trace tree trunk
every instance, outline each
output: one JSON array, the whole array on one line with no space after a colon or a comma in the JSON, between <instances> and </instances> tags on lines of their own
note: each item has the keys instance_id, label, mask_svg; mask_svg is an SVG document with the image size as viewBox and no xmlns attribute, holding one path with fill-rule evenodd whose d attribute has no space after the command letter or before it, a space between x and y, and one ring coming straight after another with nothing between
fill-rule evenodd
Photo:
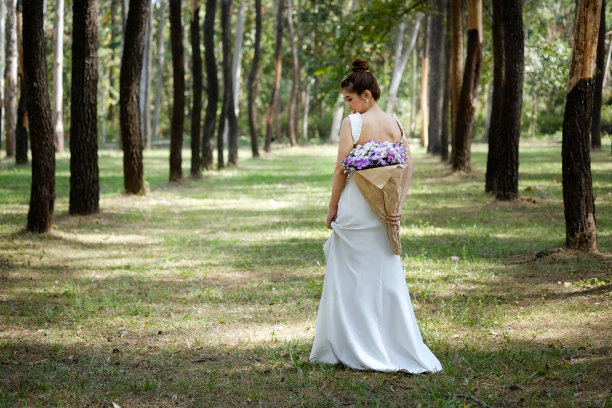
<instances>
[{"instance_id":1,"label":"tree trunk","mask_svg":"<svg viewBox=\"0 0 612 408\"><path fill-rule=\"evenodd\" d=\"M43 7L43 0L26 0L23 5L23 45L24 51L23 62L26 90L26 96L30 114L29 124L32 146L32 182L29 213L28 217L27 230L40 233L48 231L52 227L55 195L55 155L49 96L47 86L47 75L44 43L45 45Z\"/></svg>"},{"instance_id":2,"label":"tree trunk","mask_svg":"<svg viewBox=\"0 0 612 408\"><path fill-rule=\"evenodd\" d=\"M152 66L152 47L153 37L152 33L153 25L153 8L151 7L149 11L146 29L144 50L143 55L143 59L142 76L140 84L140 104L141 128L143 148L151 148L151 117L150 113L151 97L151 86L152 78L151 74Z\"/></svg>"},{"instance_id":3,"label":"tree trunk","mask_svg":"<svg viewBox=\"0 0 612 408\"><path fill-rule=\"evenodd\" d=\"M600 125L602 101L602 96L605 56L605 36L606 32L605 11L606 1L602 0L602 3L600 17L600 26L597 45L596 66L593 99L593 108L591 130L591 149L601 149L601 138Z\"/></svg>"},{"instance_id":4,"label":"tree trunk","mask_svg":"<svg viewBox=\"0 0 612 408\"><path fill-rule=\"evenodd\" d=\"M26 84L25 85L26 78L24 74L23 59L23 35L22 1L18 0L16 8L17 44L20 87L21 91L19 96L19 100L17 114L17 120L15 132L15 160L17 165L24 165L28 163L28 124L27 107Z\"/></svg>"},{"instance_id":5,"label":"tree trunk","mask_svg":"<svg viewBox=\"0 0 612 408\"><path fill-rule=\"evenodd\" d=\"M497 179L496 175L497 171L496 165L500 155L499 143L500 137L499 133L501 116L506 114L503 110L503 97L504 77L506 70L506 51L505 53L506 41L503 19L504 19L504 4L498 0L493 0L493 20L492 29L493 51L493 90L489 128L487 138L488 143L487 166L485 181L485 192L495 193L497 191L496 184Z\"/></svg>"},{"instance_id":6,"label":"tree trunk","mask_svg":"<svg viewBox=\"0 0 612 408\"><path fill-rule=\"evenodd\" d=\"M102 144L105 144L107 139L107 115L108 117L107 108L106 97L109 90L106 83L102 82L98 88L98 99L101 103L98 103L98 116L100 123L100 140ZM99 65L98 68L98 78L103 77L104 73L103 67Z\"/></svg>"},{"instance_id":7,"label":"tree trunk","mask_svg":"<svg viewBox=\"0 0 612 408\"><path fill-rule=\"evenodd\" d=\"M470 171L470 151L475 110L475 101L480 73L482 57L482 0L468 0L468 46L467 55L461 90L457 112L457 121L453 135L453 147L451 157L451 164L454 171Z\"/></svg>"},{"instance_id":8,"label":"tree trunk","mask_svg":"<svg viewBox=\"0 0 612 408\"><path fill-rule=\"evenodd\" d=\"M25 81L21 72L18 77L20 85L20 92L17 113L17 119L15 131L15 161L17 165L24 165L28 164L28 127L27 112L26 91Z\"/></svg>"},{"instance_id":9,"label":"tree trunk","mask_svg":"<svg viewBox=\"0 0 612 408\"><path fill-rule=\"evenodd\" d=\"M566 228L566 247L574 249L588 251L596 251L596 229L595 210L590 163L589 131L593 104L594 71L596 59L597 38L600 24L601 0L592 1L580 0L576 13L576 26L570 64L568 92L566 99L563 127L562 154L563 195Z\"/></svg>"},{"instance_id":10,"label":"tree trunk","mask_svg":"<svg viewBox=\"0 0 612 408\"><path fill-rule=\"evenodd\" d=\"M428 125L429 109L428 105L429 63L429 46L431 34L431 17L428 16L424 32L424 41L422 62L421 69L421 84L420 101L421 123L421 144L427 149L429 144Z\"/></svg>"},{"instance_id":11,"label":"tree trunk","mask_svg":"<svg viewBox=\"0 0 612 408\"><path fill-rule=\"evenodd\" d=\"M602 89L606 89L609 78L610 60L611 62L612 54L612 41L610 41L608 45L608 50L606 54L607 55L603 72L603 78ZM602 8L606 9L605 8L605 6L602 2Z\"/></svg>"},{"instance_id":12,"label":"tree trunk","mask_svg":"<svg viewBox=\"0 0 612 408\"><path fill-rule=\"evenodd\" d=\"M435 0L435 11L431 19L430 37L429 46L429 86L428 105L429 109L428 148L428 152L434 154L441 154L442 112L444 100L444 88L443 81L446 63L444 56L444 52L446 35L446 26L444 20L446 13L446 0Z\"/></svg>"},{"instance_id":13,"label":"tree trunk","mask_svg":"<svg viewBox=\"0 0 612 408\"><path fill-rule=\"evenodd\" d=\"M139 106L139 84L141 77L144 47L144 39L150 0L130 0L130 5L127 17L125 37L120 76L120 125L124 156L124 183L126 194L141 194L145 192L140 129Z\"/></svg>"},{"instance_id":14,"label":"tree trunk","mask_svg":"<svg viewBox=\"0 0 612 408\"><path fill-rule=\"evenodd\" d=\"M227 126L229 127L227 120L228 113L226 104L228 99L227 94L232 92L231 87L228 91L228 85L232 82L227 80L231 73L225 69L227 60L225 57L229 42L225 38L229 31L224 25L229 25L229 17L224 20L224 17L228 16L227 8L227 4L226 0L221 0L221 15L222 37L221 41L222 45L222 64L223 86L223 96L220 116L219 119L219 125L217 133L217 169L221 169L225 167L224 154L224 138Z\"/></svg>"},{"instance_id":15,"label":"tree trunk","mask_svg":"<svg viewBox=\"0 0 612 408\"><path fill-rule=\"evenodd\" d=\"M442 126L440 150L441 162L447 162L449 158L449 153L448 148L450 137L450 108L451 94L452 92L450 79L451 75L450 52L451 41L450 40L451 36L450 32L447 31L444 41L444 56L445 64L443 85L444 89L442 113ZM446 0L446 13L447 21L451 21L451 8L450 6L451 0Z\"/></svg>"},{"instance_id":16,"label":"tree trunk","mask_svg":"<svg viewBox=\"0 0 612 408\"><path fill-rule=\"evenodd\" d=\"M121 21L122 27L121 46L122 53L123 52L126 34L126 28L127 20L129 13L129 5L130 7L129 1L131 0L121 0Z\"/></svg>"},{"instance_id":17,"label":"tree trunk","mask_svg":"<svg viewBox=\"0 0 612 408\"><path fill-rule=\"evenodd\" d=\"M259 157L259 152L258 141L259 137L258 133L256 116L257 110L256 105L257 89L258 83L257 78L259 69L262 27L261 14L261 0L255 0L255 36L253 60L248 81L248 102L249 124L251 148L253 157L255 158Z\"/></svg>"},{"instance_id":18,"label":"tree trunk","mask_svg":"<svg viewBox=\"0 0 612 408\"><path fill-rule=\"evenodd\" d=\"M463 72L463 66L462 62L463 54L463 0L451 0L451 17L450 21L451 33L451 42L449 62L451 66L451 75L450 79L451 85L451 125L452 137L454 140L455 134L455 127L457 123L457 113L462 84Z\"/></svg>"},{"instance_id":19,"label":"tree trunk","mask_svg":"<svg viewBox=\"0 0 612 408\"><path fill-rule=\"evenodd\" d=\"M182 179L182 147L184 120L185 92L185 83L184 60L182 37L182 29L181 0L170 0L170 16L171 44L173 67L173 107L171 127L170 158L170 170L169 181L176 182Z\"/></svg>"},{"instance_id":20,"label":"tree trunk","mask_svg":"<svg viewBox=\"0 0 612 408\"><path fill-rule=\"evenodd\" d=\"M199 13L200 9L198 0L192 0L192 12L190 26L190 30L192 54L193 93L191 119L191 176L196 179L201 177L200 150L200 138L202 99L202 90L203 86L202 79L202 61L200 49L200 38Z\"/></svg>"},{"instance_id":21,"label":"tree trunk","mask_svg":"<svg viewBox=\"0 0 612 408\"><path fill-rule=\"evenodd\" d=\"M307 82L304 99L304 109L303 113L302 132L304 138L307 139L309 138L308 133L309 109L310 107L310 96L313 80L309 78Z\"/></svg>"},{"instance_id":22,"label":"tree trunk","mask_svg":"<svg viewBox=\"0 0 612 408\"><path fill-rule=\"evenodd\" d=\"M111 0L110 11L111 39L111 43L115 44L117 40L121 41L121 33L118 32L117 27L117 20L116 22L118 4L119 4L118 0ZM114 66L114 62L111 67L108 68L109 82L109 88L114 91L115 88L116 74ZM114 121L115 109L114 103L112 103L108 106L107 115L107 119L110 123ZM111 61L115 61L116 50L114 47L111 51ZM121 56L119 53L119 59Z\"/></svg>"},{"instance_id":23,"label":"tree trunk","mask_svg":"<svg viewBox=\"0 0 612 408\"><path fill-rule=\"evenodd\" d=\"M410 119L410 137L414 139L416 132L416 126L419 104L418 106L418 101L417 94L419 94L417 85L418 81L418 59L417 52L414 52L412 60L412 87Z\"/></svg>"},{"instance_id":24,"label":"tree trunk","mask_svg":"<svg viewBox=\"0 0 612 408\"><path fill-rule=\"evenodd\" d=\"M215 135L217 108L218 92L219 94L218 84L217 69L214 48L214 29L216 6L216 0L207 0L206 5L206 13L204 23L204 35L205 61L207 88L207 102L202 141L202 167L210 171L213 167L213 152L212 141Z\"/></svg>"},{"instance_id":25,"label":"tree trunk","mask_svg":"<svg viewBox=\"0 0 612 408\"><path fill-rule=\"evenodd\" d=\"M288 121L290 144L294 147L297 143L297 130L296 132L298 118L297 115L297 88L299 80L299 67L297 46L295 36L295 32L293 20L293 4L292 0L287 0L288 10L288 23L289 35L292 57L292 81L290 98L289 103Z\"/></svg>"},{"instance_id":26,"label":"tree trunk","mask_svg":"<svg viewBox=\"0 0 612 408\"><path fill-rule=\"evenodd\" d=\"M70 127L71 134L70 145L70 192L69 213L73 215L87 215L99 212L99 181L98 158L97 121L97 98L98 64L97 52L98 38L97 24L98 10L97 0L73 0L72 71L72 81Z\"/></svg>"},{"instance_id":27,"label":"tree trunk","mask_svg":"<svg viewBox=\"0 0 612 408\"><path fill-rule=\"evenodd\" d=\"M0 68L0 73L4 71L5 67L4 65L5 59L5 50L4 46L5 40L5 25L6 5L4 1L0 0ZM4 105L4 90L2 86L4 80L0 79L0 147L2 144L2 116L1 112Z\"/></svg>"},{"instance_id":28,"label":"tree trunk","mask_svg":"<svg viewBox=\"0 0 612 408\"><path fill-rule=\"evenodd\" d=\"M338 143L341 124L342 118L344 114L345 105L344 98L342 93L340 93L336 103L335 108L329 139L330 143L334 144Z\"/></svg>"},{"instance_id":29,"label":"tree trunk","mask_svg":"<svg viewBox=\"0 0 612 408\"><path fill-rule=\"evenodd\" d=\"M121 73L121 65L123 62L123 57L125 46L126 30L127 20L129 12L129 0L121 0L121 24L120 51L121 58L120 69ZM119 149L123 151L123 137L119 137ZM139 126L142 119L139 111ZM142 150L142 140L140 143ZM121 112L119 118L121 121ZM121 83L120 86L121 89Z\"/></svg>"},{"instance_id":30,"label":"tree trunk","mask_svg":"<svg viewBox=\"0 0 612 408\"><path fill-rule=\"evenodd\" d=\"M402 22L398 31L395 44L396 49L391 79L386 108L387 112L393 112L397 98L397 95L404 70L406 66L408 58L413 51L416 45L420 24L423 14L418 12L415 18L413 29L409 45L404 48L404 38L405 22Z\"/></svg>"},{"instance_id":31,"label":"tree trunk","mask_svg":"<svg viewBox=\"0 0 612 408\"><path fill-rule=\"evenodd\" d=\"M233 98L233 79L231 70L232 66L231 61L231 29L230 25L231 21L232 0L222 0L221 5L222 48L223 62L222 60L224 86L222 112L219 119L218 142L218 168L223 168L223 134L225 125L228 125L228 165L233 166L237 165L238 142L237 127L237 119L235 114Z\"/></svg>"},{"instance_id":32,"label":"tree trunk","mask_svg":"<svg viewBox=\"0 0 612 408\"><path fill-rule=\"evenodd\" d=\"M531 103L530 125L529 130L531 140L535 140L536 121L537 107L537 101L538 99L537 94L534 87L534 90L532 94Z\"/></svg>"},{"instance_id":33,"label":"tree trunk","mask_svg":"<svg viewBox=\"0 0 612 408\"><path fill-rule=\"evenodd\" d=\"M56 0L55 19L53 34L53 54L54 58L53 73L53 123L56 152L64 152L64 132L62 120L63 116L63 51L64 11L64 0Z\"/></svg>"},{"instance_id":34,"label":"tree trunk","mask_svg":"<svg viewBox=\"0 0 612 408\"><path fill-rule=\"evenodd\" d=\"M245 13L245 8L246 0L241 1L236 23L236 28L232 61L232 87L235 115L239 116L239 95L241 87L241 77L242 55Z\"/></svg>"},{"instance_id":35,"label":"tree trunk","mask_svg":"<svg viewBox=\"0 0 612 408\"><path fill-rule=\"evenodd\" d=\"M8 157L14 157L16 152L15 150L16 138L15 134L17 119L17 103L18 99L17 84L17 42L16 19L16 5L15 0L6 0L7 11L6 24L6 38L5 51L6 55L5 70L5 87L4 98L5 102L4 106L5 110L5 141L6 153Z\"/></svg>"},{"instance_id":36,"label":"tree trunk","mask_svg":"<svg viewBox=\"0 0 612 408\"><path fill-rule=\"evenodd\" d=\"M267 116L266 125L265 144L264 149L267 153L271 150L272 134L272 128L274 120L276 106L278 103L279 96L278 96L281 78L282 64L281 52L283 28L283 12L285 0L277 0L278 8L276 18L276 33L274 58L275 74L273 82Z\"/></svg>"},{"instance_id":37,"label":"tree trunk","mask_svg":"<svg viewBox=\"0 0 612 408\"><path fill-rule=\"evenodd\" d=\"M151 135L151 139L155 139L158 138L158 130L161 106L161 97L163 86L164 60L165 62L164 51L164 39L165 13L166 0L159 0L159 19L157 29L157 69L155 105Z\"/></svg>"},{"instance_id":38,"label":"tree trunk","mask_svg":"<svg viewBox=\"0 0 612 408\"><path fill-rule=\"evenodd\" d=\"M507 2L503 0L493 0L493 20L494 74L493 102L488 140L489 144L485 191L494 192L498 200L512 200L518 198L518 153L522 104L522 91L524 66L523 62L524 48L522 13L522 0Z\"/></svg>"}]
</instances>

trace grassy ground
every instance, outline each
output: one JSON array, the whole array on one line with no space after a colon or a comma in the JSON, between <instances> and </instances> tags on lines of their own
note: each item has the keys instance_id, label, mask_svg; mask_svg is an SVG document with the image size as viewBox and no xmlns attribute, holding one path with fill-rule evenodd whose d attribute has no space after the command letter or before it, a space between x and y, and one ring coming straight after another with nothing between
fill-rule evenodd
<instances>
[{"instance_id":1,"label":"grassy ground","mask_svg":"<svg viewBox=\"0 0 612 408\"><path fill-rule=\"evenodd\" d=\"M609 153L593 153L593 173L600 253L587 255L558 250L565 242L559 145L521 147L520 201L500 204L483 192L486 146L473 146L474 173L454 176L444 165L415 148L416 171L410 197L405 204L402 234L406 279L424 339L443 364L444 371L433 375L363 372L307 363L325 269L321 246L329 234L324 225L335 149L324 146L278 150L259 160L241 159L241 168L205 173L202 180L187 180L181 185L167 184L167 151L145 151L145 171L151 192L145 196L122 196L121 154L111 150L100 151L101 213L90 217L68 217L69 157L58 156L56 216L52 232L41 236L23 232L29 202L29 167L19 168L3 159L0 169L0 406L112 406L112 401L123 407L292 406L442 407L479 406L612 407L611 371L612 167Z\"/></svg>"}]
</instances>

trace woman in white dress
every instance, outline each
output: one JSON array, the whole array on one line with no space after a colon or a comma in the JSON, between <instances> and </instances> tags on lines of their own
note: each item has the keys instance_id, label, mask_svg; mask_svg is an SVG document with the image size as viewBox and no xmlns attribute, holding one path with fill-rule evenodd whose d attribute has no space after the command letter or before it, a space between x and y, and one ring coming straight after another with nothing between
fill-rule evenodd
<instances>
[{"instance_id":1,"label":"woman in white dress","mask_svg":"<svg viewBox=\"0 0 612 408\"><path fill-rule=\"evenodd\" d=\"M377 103L381 92L375 78L368 70L369 65L366 60L358 59L353 62L353 72L341 82L343 96L352 113L341 124L337 163L334 173L327 225L333 232L324 246L327 265L320 305L315 325L316 333L309 361L331 364L341 363L355 369L386 371L404 371L412 373L435 372L443 370L440 362L423 342L414 314L399 255L392 253L387 235L385 223L373 212L351 177L347 177L340 163L356 145L362 145L371 140L402 143L408 153L408 157L401 197L402 205L412 178L412 160L402 125L396 117L383 112ZM399 230L401 213L388 215L387 222Z\"/></svg>"}]
</instances>

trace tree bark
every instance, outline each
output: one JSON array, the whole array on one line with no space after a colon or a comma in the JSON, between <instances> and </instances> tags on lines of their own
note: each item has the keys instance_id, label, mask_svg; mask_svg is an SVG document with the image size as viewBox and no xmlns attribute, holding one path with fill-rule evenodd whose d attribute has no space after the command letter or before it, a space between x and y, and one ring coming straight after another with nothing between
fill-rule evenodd
<instances>
[{"instance_id":1,"label":"tree bark","mask_svg":"<svg viewBox=\"0 0 612 408\"><path fill-rule=\"evenodd\" d=\"M181 0L170 0L170 16L171 44L173 67L173 106L171 128L170 159L170 170L169 181L176 182L182 180L182 147L184 122L185 92L185 81L184 58L182 38L181 5Z\"/></svg>"},{"instance_id":2,"label":"tree bark","mask_svg":"<svg viewBox=\"0 0 612 408\"><path fill-rule=\"evenodd\" d=\"M596 227L595 210L590 163L589 131L593 104L593 89L594 83L593 74L595 66L597 42L601 9L601 0L592 1L580 0L576 13L576 25L570 63L568 93L566 99L563 127L562 155L563 195L566 229L566 247L584 251L596 251Z\"/></svg>"},{"instance_id":3,"label":"tree bark","mask_svg":"<svg viewBox=\"0 0 612 408\"><path fill-rule=\"evenodd\" d=\"M29 123L32 146L32 184L27 227L28 231L42 233L48 231L52 227L55 195L55 155L49 96L47 86L47 75L44 43L45 45L43 7L43 0L26 0L23 4L23 46L24 50L23 61L27 101L31 117Z\"/></svg>"},{"instance_id":4,"label":"tree bark","mask_svg":"<svg viewBox=\"0 0 612 408\"><path fill-rule=\"evenodd\" d=\"M55 19L53 34L53 53L54 57L53 74L53 123L56 152L64 152L64 132L62 120L63 120L63 44L64 18L64 0L56 0Z\"/></svg>"},{"instance_id":5,"label":"tree bark","mask_svg":"<svg viewBox=\"0 0 612 408\"><path fill-rule=\"evenodd\" d=\"M223 168L223 133L226 119L229 130L228 135L228 165L233 166L237 165L237 158L238 150L237 119L235 114L233 98L233 79L231 70L232 66L231 61L231 29L230 24L232 4L232 0L222 0L221 5L221 20L222 32L223 78L224 86L222 112L219 119L218 142L218 168Z\"/></svg>"},{"instance_id":6,"label":"tree bark","mask_svg":"<svg viewBox=\"0 0 612 408\"><path fill-rule=\"evenodd\" d=\"M597 45L596 60L596 69L594 79L593 108L591 130L591 149L601 149L601 135L600 126L601 116L602 98L605 58L605 36L606 32L605 11L606 4L605 0L602 0L602 3L600 17L600 25Z\"/></svg>"},{"instance_id":7,"label":"tree bark","mask_svg":"<svg viewBox=\"0 0 612 408\"><path fill-rule=\"evenodd\" d=\"M612 41L610 41L608 45L608 49L606 54L606 58L603 73L603 79L602 88L605 89L607 88L607 84L609 79L609 75L610 63L612 56ZM603 2L601 7L605 9Z\"/></svg>"},{"instance_id":8,"label":"tree bark","mask_svg":"<svg viewBox=\"0 0 612 408\"><path fill-rule=\"evenodd\" d=\"M20 90L17 114L17 120L15 132L15 161L17 165L24 165L28 163L28 125L26 88L23 62L23 28L22 5L22 1L18 0L16 8L17 44Z\"/></svg>"},{"instance_id":9,"label":"tree bark","mask_svg":"<svg viewBox=\"0 0 612 408\"><path fill-rule=\"evenodd\" d=\"M421 123L421 143L427 150L429 142L429 137L428 132L429 128L428 124L429 112L428 100L429 70L429 47L431 32L431 17L428 16L424 32L424 41L422 62L421 69L421 84L420 101Z\"/></svg>"},{"instance_id":10,"label":"tree bark","mask_svg":"<svg viewBox=\"0 0 612 408\"><path fill-rule=\"evenodd\" d=\"M18 165L24 165L28 164L28 138L29 140L28 132L27 109L27 105L25 91L26 87L25 84L25 80L22 73L18 75L20 87L20 93L17 112L17 119L15 131L15 163Z\"/></svg>"},{"instance_id":11,"label":"tree bark","mask_svg":"<svg viewBox=\"0 0 612 408\"><path fill-rule=\"evenodd\" d=\"M307 139L309 138L308 131L309 114L310 104L310 97L313 81L310 77L307 81L305 92L304 101L303 121L302 124L302 133L304 138Z\"/></svg>"},{"instance_id":12,"label":"tree bark","mask_svg":"<svg viewBox=\"0 0 612 408\"><path fill-rule=\"evenodd\" d=\"M451 17L450 21L451 33L451 42L449 62L451 66L450 80L451 84L451 123L452 137L454 140L455 132L455 127L457 123L457 113L462 84L463 72L463 65L462 61L463 55L463 0L451 0Z\"/></svg>"},{"instance_id":13,"label":"tree bark","mask_svg":"<svg viewBox=\"0 0 612 408\"><path fill-rule=\"evenodd\" d=\"M235 115L239 116L239 99L241 79L242 55L245 13L245 9L246 1L242 0L240 3L237 19L232 61L232 87Z\"/></svg>"},{"instance_id":14,"label":"tree bark","mask_svg":"<svg viewBox=\"0 0 612 408\"><path fill-rule=\"evenodd\" d=\"M126 194L145 194L140 128L139 107L139 84L141 77L144 47L144 39L146 28L147 18L150 0L130 0L130 3L125 30L125 37L120 76L120 125L124 156L124 183Z\"/></svg>"},{"instance_id":15,"label":"tree bark","mask_svg":"<svg viewBox=\"0 0 612 408\"><path fill-rule=\"evenodd\" d=\"M428 152L434 154L441 154L442 115L444 99L444 75L446 63L444 56L444 52L446 35L446 26L444 20L446 13L446 0L435 0L435 10L431 20L429 48L429 86L428 105L429 109L428 148Z\"/></svg>"},{"instance_id":16,"label":"tree bark","mask_svg":"<svg viewBox=\"0 0 612 408\"><path fill-rule=\"evenodd\" d=\"M206 12L204 24L204 34L205 62L207 86L207 103L204 123L202 143L202 167L210 171L213 167L213 152L212 141L215 135L218 96L219 92L218 85L217 69L214 48L214 29L216 6L216 0L207 0L206 5Z\"/></svg>"},{"instance_id":17,"label":"tree bark","mask_svg":"<svg viewBox=\"0 0 612 408\"><path fill-rule=\"evenodd\" d=\"M500 137L499 133L500 117L506 113L503 110L503 91L506 60L505 48L506 42L503 19L504 19L504 4L498 0L493 0L493 20L492 29L493 51L493 88L491 114L489 121L489 129L487 137L488 145L487 164L487 168L485 180L485 192L495 193L497 191L496 184L497 160L499 160L499 143Z\"/></svg>"},{"instance_id":18,"label":"tree bark","mask_svg":"<svg viewBox=\"0 0 612 408\"><path fill-rule=\"evenodd\" d=\"M16 7L16 0L6 0L7 11L6 24L6 38L5 51L6 55L5 70L5 87L4 98L5 102L4 106L5 110L5 141L6 153L8 157L14 157L16 153L15 148L16 141L15 130L16 132L18 94L17 89L17 66L18 68L17 55Z\"/></svg>"},{"instance_id":19,"label":"tree bark","mask_svg":"<svg viewBox=\"0 0 612 408\"><path fill-rule=\"evenodd\" d=\"M523 61L524 49L522 14L522 0L507 2L503 0L493 0L493 18L494 76L493 101L488 139L489 145L485 191L494 192L498 200L512 200L518 198L518 168L519 164L518 151L520 135L520 126L522 106L522 94L524 65Z\"/></svg>"},{"instance_id":20,"label":"tree bark","mask_svg":"<svg viewBox=\"0 0 612 408\"><path fill-rule=\"evenodd\" d=\"M152 77L151 73L152 67L152 47L153 37L152 33L153 25L153 8L150 8L148 15L145 38L145 42L143 56L142 76L140 84L140 104L141 128L143 148L147 149L151 147L151 116L150 112L151 98L151 87Z\"/></svg>"},{"instance_id":21,"label":"tree bark","mask_svg":"<svg viewBox=\"0 0 612 408\"><path fill-rule=\"evenodd\" d=\"M416 125L419 106L418 103L418 97L417 97L420 93L417 86L418 78L418 59L417 52L414 52L412 60L412 91L411 100L410 123L410 137L414 138L416 134Z\"/></svg>"},{"instance_id":22,"label":"tree bark","mask_svg":"<svg viewBox=\"0 0 612 408\"><path fill-rule=\"evenodd\" d=\"M117 22L116 20L117 16L118 4L120 4L118 0L111 0L110 11L111 39L111 43L115 44L117 40L121 41L121 33L117 29ZM108 85L110 89L114 90L115 88L116 75L114 63L108 69L108 79L109 83ZM110 123L114 121L115 111L115 107L113 103L108 106L107 115L107 119ZM114 47L111 51L111 61L115 61L116 50ZM119 53L119 59L121 56Z\"/></svg>"},{"instance_id":23,"label":"tree bark","mask_svg":"<svg viewBox=\"0 0 612 408\"><path fill-rule=\"evenodd\" d=\"M279 96L278 96L280 84L282 67L281 49L282 45L283 23L283 12L285 0L277 0L278 10L277 8L276 23L276 33L274 58L275 74L273 82L267 116L266 125L265 144L264 149L267 153L271 150L272 134L272 128L274 120L276 106L278 103Z\"/></svg>"},{"instance_id":24,"label":"tree bark","mask_svg":"<svg viewBox=\"0 0 612 408\"><path fill-rule=\"evenodd\" d=\"M449 158L449 153L448 148L450 137L450 116L451 94L452 94L450 78L451 74L450 52L451 46L451 35L449 31L447 31L444 41L444 57L446 65L444 71L444 83L443 81L444 91L442 113L442 125L440 149L441 162L447 162ZM446 11L447 21L451 21L451 8L450 6L451 0L446 0Z\"/></svg>"},{"instance_id":25,"label":"tree bark","mask_svg":"<svg viewBox=\"0 0 612 408\"><path fill-rule=\"evenodd\" d=\"M70 190L69 213L73 215L87 215L99 212L99 180L98 157L97 122L97 101L98 59L97 55L98 35L97 27L98 7L97 0L73 0L72 80L70 128L71 132L70 147Z\"/></svg>"},{"instance_id":26,"label":"tree bark","mask_svg":"<svg viewBox=\"0 0 612 408\"><path fill-rule=\"evenodd\" d=\"M329 139L330 143L337 144L339 140L339 136L342 118L344 114L345 105L344 98L342 93L340 93L336 103L334 112L330 134Z\"/></svg>"},{"instance_id":27,"label":"tree bark","mask_svg":"<svg viewBox=\"0 0 612 408\"><path fill-rule=\"evenodd\" d=\"M3 68L0 68L0 73L3 72L6 67L4 66L5 60L5 50L4 46L5 42L5 35L6 5L4 1L0 0L0 66ZM3 87L0 91L0 111L1 113L5 102L4 97L4 90ZM2 130L2 116L0 113L0 130ZM2 145L2 132L0 131L0 146ZM3 80L0 79L0 85L3 84Z\"/></svg>"},{"instance_id":28,"label":"tree bark","mask_svg":"<svg viewBox=\"0 0 612 408\"><path fill-rule=\"evenodd\" d=\"M451 157L451 163L453 171L470 171L470 151L475 110L475 99L477 95L477 90L481 67L482 55L482 0L468 0L468 46L467 55L461 90L457 112L457 121L453 135L453 147Z\"/></svg>"},{"instance_id":29,"label":"tree bark","mask_svg":"<svg viewBox=\"0 0 612 408\"><path fill-rule=\"evenodd\" d=\"M230 82L228 85L231 92L228 94L227 117L229 127L228 142L228 166L236 166L238 163L238 123L234 100L234 94L238 92L239 88L238 84L234 82L239 79L240 72L238 68L234 75L231 70L232 66L232 59L231 28L232 0L223 0L226 4L227 14L225 17L228 22L225 26L227 29L227 36L223 45L224 63L225 64L225 41L228 44L227 51L228 67L230 70ZM241 57L241 52L236 53ZM236 65L239 67L241 64Z\"/></svg>"},{"instance_id":30,"label":"tree bark","mask_svg":"<svg viewBox=\"0 0 612 408\"><path fill-rule=\"evenodd\" d=\"M129 12L129 0L121 0L121 24L120 49L121 60L120 67L120 78L121 76L121 65L123 62L123 56L125 48L126 28L127 20ZM119 149L123 151L123 137L119 137ZM139 111L139 126L142 119ZM119 120L121 120L121 112L119 116L120 116ZM142 147L142 140L140 143ZM121 82L120 87L121 89ZM139 133L142 134L142 132Z\"/></svg>"},{"instance_id":31,"label":"tree bark","mask_svg":"<svg viewBox=\"0 0 612 408\"><path fill-rule=\"evenodd\" d=\"M157 29L157 55L156 90L155 103L151 136L152 140L158 138L158 130L161 107L161 98L163 86L164 60L165 62L164 47L164 32L163 34L165 23L165 12L166 0L159 0L159 19Z\"/></svg>"},{"instance_id":32,"label":"tree bark","mask_svg":"<svg viewBox=\"0 0 612 408\"><path fill-rule=\"evenodd\" d=\"M191 176L196 179L201 177L200 150L201 110L202 110L202 90L203 86L202 79L202 61L200 49L200 37L199 14L200 9L198 0L192 0L192 12L190 26L190 30L192 54L193 93L192 109L191 116Z\"/></svg>"},{"instance_id":33,"label":"tree bark","mask_svg":"<svg viewBox=\"0 0 612 408\"><path fill-rule=\"evenodd\" d=\"M259 136L257 126L256 114L257 112L256 104L257 90L258 83L257 78L259 69L261 40L262 25L261 16L261 0L255 0L255 36L253 60L248 80L248 106L249 120L250 140L252 155L255 158L259 157L259 149L258 142Z\"/></svg>"},{"instance_id":34,"label":"tree bark","mask_svg":"<svg viewBox=\"0 0 612 408\"><path fill-rule=\"evenodd\" d=\"M221 0L221 6L222 46L222 51L223 57L222 61L223 89L223 97L219 119L219 126L217 132L217 169L221 169L225 167L224 154L224 137L225 127L227 124L227 116L228 114L226 105L227 103L227 92L231 93L231 89L228 91L228 85L229 81L227 79L230 73L225 71L226 63L226 59L224 57L227 46L223 44L225 39L223 29L225 24L229 24L228 20L224 21L224 17L228 13L223 11L226 7L225 0ZM228 29L225 29L225 33L227 33Z\"/></svg>"},{"instance_id":35,"label":"tree bark","mask_svg":"<svg viewBox=\"0 0 612 408\"><path fill-rule=\"evenodd\" d=\"M395 44L396 49L392 73L386 108L387 112L393 112L397 98L397 95L402 77L408 58L415 48L418 36L420 25L423 15L422 13L417 13L415 18L411 37L408 46L404 48L404 38L405 22L402 22L398 31Z\"/></svg>"},{"instance_id":36,"label":"tree bark","mask_svg":"<svg viewBox=\"0 0 612 408\"><path fill-rule=\"evenodd\" d=\"M290 98L289 102L288 123L290 143L294 147L297 143L297 124L298 120L297 109L297 90L299 79L299 67L297 46L295 36L295 32L293 20L293 4L292 0L287 0L288 10L288 25L292 59L292 81Z\"/></svg>"}]
</instances>

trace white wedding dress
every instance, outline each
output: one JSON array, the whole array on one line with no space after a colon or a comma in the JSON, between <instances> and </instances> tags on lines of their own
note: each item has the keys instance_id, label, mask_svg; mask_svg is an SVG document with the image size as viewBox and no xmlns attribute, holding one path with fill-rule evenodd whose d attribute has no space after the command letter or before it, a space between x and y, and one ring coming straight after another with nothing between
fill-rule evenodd
<instances>
[{"instance_id":1,"label":"white wedding dress","mask_svg":"<svg viewBox=\"0 0 612 408\"><path fill-rule=\"evenodd\" d=\"M385 371L404 371L412 373L435 372L443 370L440 362L423 342L414 314L405 279L400 256L391 252L385 224L373 211L362 195L352 177L349 177L340 197L336 221L332 223L333 231L323 248L327 261L327 265L320 305L315 325L316 333L309 361L333 364L342 363L354 369ZM350 118L354 143L358 140L361 130L361 119L359 114L351 114Z\"/></svg>"}]
</instances>

